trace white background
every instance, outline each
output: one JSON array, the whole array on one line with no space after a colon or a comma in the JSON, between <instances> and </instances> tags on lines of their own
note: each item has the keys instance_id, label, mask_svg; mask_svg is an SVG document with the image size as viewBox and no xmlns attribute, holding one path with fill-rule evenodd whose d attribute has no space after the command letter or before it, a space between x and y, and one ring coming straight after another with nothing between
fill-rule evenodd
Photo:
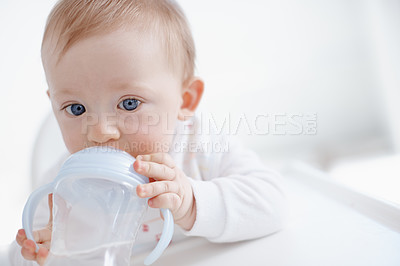
<instances>
[{"instance_id":1,"label":"white background","mask_svg":"<svg viewBox=\"0 0 400 266\"><path fill-rule=\"evenodd\" d=\"M239 132L250 147L254 149L268 162L302 159L322 169L328 169L335 161L345 157L352 157L391 153L400 150L400 129L398 116L400 111L396 104L399 100L400 52L399 19L400 5L398 1L379 0L339 0L277 1L255 0L244 1L180 0L191 24L198 54L197 73L205 79L206 89L200 108L204 112L212 113L222 121L230 112L233 121L244 114L251 120L258 115L291 114L317 114L317 135L276 135L271 133L262 135L250 134L245 130ZM21 224L22 209L30 190L30 162L35 138L45 117L50 111L50 104L45 93L47 88L40 58L40 46L46 18L55 0L28 1L0 0L0 7L0 117L0 137L1 141L0 166L0 246L11 242Z\"/></svg>"}]
</instances>

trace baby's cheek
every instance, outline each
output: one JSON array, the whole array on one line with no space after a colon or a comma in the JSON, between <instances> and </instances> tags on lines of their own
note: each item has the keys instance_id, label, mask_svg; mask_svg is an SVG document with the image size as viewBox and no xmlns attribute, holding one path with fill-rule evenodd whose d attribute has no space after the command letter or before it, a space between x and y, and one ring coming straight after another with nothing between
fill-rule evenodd
<instances>
[{"instance_id":1,"label":"baby's cheek","mask_svg":"<svg viewBox=\"0 0 400 266\"><path fill-rule=\"evenodd\" d=\"M131 155L147 154L164 152L168 152L173 137L175 132L175 125L174 121L170 121L166 115L161 115L154 113L148 113L132 118L124 118L125 122L124 128L127 130L123 137L129 142Z\"/></svg>"},{"instance_id":2,"label":"baby's cheek","mask_svg":"<svg viewBox=\"0 0 400 266\"><path fill-rule=\"evenodd\" d=\"M89 145L83 140L85 139L80 139L78 140L71 140L72 143L71 144L69 149L67 145L67 147L69 151L71 154L79 151L89 147Z\"/></svg>"},{"instance_id":3,"label":"baby's cheek","mask_svg":"<svg viewBox=\"0 0 400 266\"><path fill-rule=\"evenodd\" d=\"M62 133L65 145L68 150L71 154L81 150L88 147L84 145L86 144L85 143L84 136L76 132L69 132L72 130L65 130L67 131L62 131Z\"/></svg>"},{"instance_id":4,"label":"baby's cheek","mask_svg":"<svg viewBox=\"0 0 400 266\"><path fill-rule=\"evenodd\" d=\"M140 121L138 117L136 116L131 115L128 115L124 116L120 116L118 120L118 127L121 132L125 135L133 135L137 134L141 131L140 127Z\"/></svg>"},{"instance_id":5,"label":"baby's cheek","mask_svg":"<svg viewBox=\"0 0 400 266\"><path fill-rule=\"evenodd\" d=\"M136 155L140 155L164 152L168 152L168 151L170 144L170 138L164 135L157 134L157 132L148 132L150 133L146 134L137 135L131 138L130 143L132 149L131 149Z\"/></svg>"}]
</instances>

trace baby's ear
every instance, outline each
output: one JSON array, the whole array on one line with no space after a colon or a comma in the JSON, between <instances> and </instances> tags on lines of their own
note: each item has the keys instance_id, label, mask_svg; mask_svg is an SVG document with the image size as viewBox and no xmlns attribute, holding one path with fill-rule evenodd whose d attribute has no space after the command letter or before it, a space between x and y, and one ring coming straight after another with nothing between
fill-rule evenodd
<instances>
[{"instance_id":1,"label":"baby's ear","mask_svg":"<svg viewBox=\"0 0 400 266\"><path fill-rule=\"evenodd\" d=\"M203 93L204 87L204 82L198 77L194 77L188 81L184 87L182 93L182 103L181 107L179 111L178 118L180 120L185 120L193 115L201 99Z\"/></svg>"}]
</instances>

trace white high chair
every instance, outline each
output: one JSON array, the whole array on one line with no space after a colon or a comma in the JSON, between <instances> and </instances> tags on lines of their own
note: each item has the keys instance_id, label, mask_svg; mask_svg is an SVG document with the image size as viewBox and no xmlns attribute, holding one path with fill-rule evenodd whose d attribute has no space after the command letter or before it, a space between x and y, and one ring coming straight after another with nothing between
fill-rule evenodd
<instances>
[{"instance_id":1,"label":"white high chair","mask_svg":"<svg viewBox=\"0 0 400 266\"><path fill-rule=\"evenodd\" d=\"M31 190L35 189L43 183L44 173L48 170L66 154L67 150L64 144L61 133L53 113L51 111L44 120L41 126L35 141L31 161ZM11 265L9 259L9 246L0 246L0 266L7 266Z\"/></svg>"},{"instance_id":2,"label":"white high chair","mask_svg":"<svg viewBox=\"0 0 400 266\"><path fill-rule=\"evenodd\" d=\"M35 142L33 151L32 155L31 168L31 181L32 189L36 188L42 183L42 179L46 171L57 162L60 160L61 156L65 155L68 152L64 144L62 136L56 120L53 113L51 111L44 120L37 137Z\"/></svg>"},{"instance_id":3,"label":"white high chair","mask_svg":"<svg viewBox=\"0 0 400 266\"><path fill-rule=\"evenodd\" d=\"M5 266L9 266L10 264L8 257L8 247L4 246L0 246L0 265Z\"/></svg>"}]
</instances>

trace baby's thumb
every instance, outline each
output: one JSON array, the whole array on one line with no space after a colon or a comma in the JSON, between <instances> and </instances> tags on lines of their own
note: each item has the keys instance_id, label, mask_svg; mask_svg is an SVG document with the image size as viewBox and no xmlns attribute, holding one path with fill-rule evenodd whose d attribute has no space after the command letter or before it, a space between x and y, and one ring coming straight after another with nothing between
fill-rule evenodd
<instances>
[{"instance_id":1,"label":"baby's thumb","mask_svg":"<svg viewBox=\"0 0 400 266\"><path fill-rule=\"evenodd\" d=\"M46 248L42 247L40 247L38 251L36 259L38 264L41 266L43 266L47 257L49 252Z\"/></svg>"}]
</instances>

